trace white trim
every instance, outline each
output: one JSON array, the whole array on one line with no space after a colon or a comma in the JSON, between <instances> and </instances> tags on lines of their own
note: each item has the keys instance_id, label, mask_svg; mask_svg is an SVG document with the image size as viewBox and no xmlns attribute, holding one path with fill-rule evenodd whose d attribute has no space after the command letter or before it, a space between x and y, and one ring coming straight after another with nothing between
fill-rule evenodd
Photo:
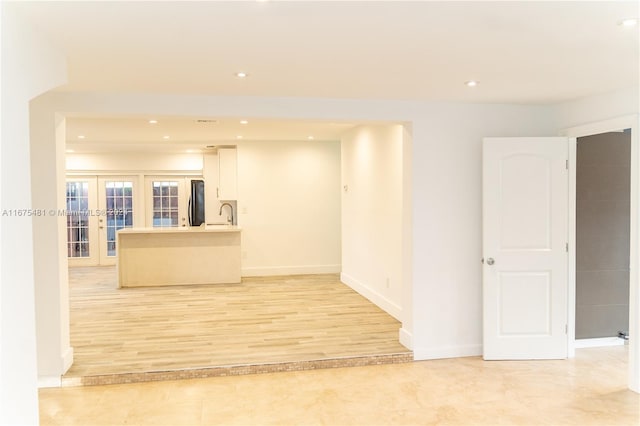
<instances>
[{"instance_id":1,"label":"white trim","mask_svg":"<svg viewBox=\"0 0 640 426\"><path fill-rule=\"evenodd\" d=\"M482 356L482 344L477 344L475 345L470 345L452 346L426 349L424 348L418 348L414 349L414 360L424 360L437 359L452 358L476 356Z\"/></svg>"},{"instance_id":2,"label":"white trim","mask_svg":"<svg viewBox=\"0 0 640 426\"><path fill-rule=\"evenodd\" d=\"M61 387L62 383L61 377L59 376L42 376L38 377L38 388L54 388Z\"/></svg>"},{"instance_id":3,"label":"white trim","mask_svg":"<svg viewBox=\"0 0 640 426\"><path fill-rule=\"evenodd\" d=\"M598 338L576 339L575 342L575 348L577 349L584 348L599 347L620 346L625 344L625 340L621 338L617 337L605 337L603 338Z\"/></svg>"},{"instance_id":4,"label":"white trim","mask_svg":"<svg viewBox=\"0 0 640 426\"><path fill-rule=\"evenodd\" d=\"M411 350L413 347L413 338L412 333L407 330L404 328L400 328L399 331L399 341L402 345Z\"/></svg>"},{"instance_id":5,"label":"white trim","mask_svg":"<svg viewBox=\"0 0 640 426\"><path fill-rule=\"evenodd\" d=\"M576 185L577 183L576 176L578 156L578 139L572 136L569 141L569 217L567 218L569 231L567 237L567 243L569 244L567 266L567 279L569 280L567 288L567 357L572 358L576 356L576 349L574 344L576 337L576 232Z\"/></svg>"},{"instance_id":6,"label":"white trim","mask_svg":"<svg viewBox=\"0 0 640 426\"><path fill-rule=\"evenodd\" d=\"M568 155L569 163L569 174L568 227L568 268L567 275L568 283L567 306L567 357L571 358L575 357L575 326L576 304L576 217L577 208L576 205L577 166L577 138L571 136L568 143L569 145L569 151Z\"/></svg>"},{"instance_id":7,"label":"white trim","mask_svg":"<svg viewBox=\"0 0 640 426\"><path fill-rule=\"evenodd\" d=\"M312 265L290 266L262 267L250 267L242 268L241 273L243 277L272 276L287 275L298 275L321 274L333 274L340 273L341 269L341 264L334 264L330 265Z\"/></svg>"},{"instance_id":8,"label":"white trim","mask_svg":"<svg viewBox=\"0 0 640 426\"><path fill-rule=\"evenodd\" d=\"M640 393L640 340L638 336L640 332L640 277L639 273L640 261L639 245L640 241L640 225L639 221L640 213L639 203L640 189L640 143L639 139L640 127L640 114L632 114L560 130L562 135L576 138L631 128L631 148L630 229L630 286L629 321L629 359L628 386L631 390ZM570 291L568 303L573 305L575 310L575 274L571 274L569 284ZM569 227L575 229L576 224L575 203L574 208L569 214ZM575 341L569 334L568 345L568 354L575 353ZM568 329L575 334L575 315L568 318ZM575 155L570 161L570 172L575 174L576 163ZM575 258L575 243L569 245L569 258ZM575 185L572 192L575 199Z\"/></svg>"},{"instance_id":9,"label":"white trim","mask_svg":"<svg viewBox=\"0 0 640 426\"><path fill-rule=\"evenodd\" d=\"M402 321L402 308L398 305L365 284L360 282L347 274L341 272L341 281L379 307L399 321Z\"/></svg>"},{"instance_id":10,"label":"white trim","mask_svg":"<svg viewBox=\"0 0 640 426\"><path fill-rule=\"evenodd\" d=\"M74 360L74 351L73 347L68 347L64 352L62 356L62 371L64 375L69 369L72 365Z\"/></svg>"}]
</instances>

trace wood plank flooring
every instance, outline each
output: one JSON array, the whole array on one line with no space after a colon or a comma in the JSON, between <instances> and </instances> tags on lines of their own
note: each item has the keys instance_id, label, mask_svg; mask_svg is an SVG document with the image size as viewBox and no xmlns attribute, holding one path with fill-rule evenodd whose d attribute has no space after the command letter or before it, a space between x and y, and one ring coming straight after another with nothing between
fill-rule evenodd
<instances>
[{"instance_id":1,"label":"wood plank flooring","mask_svg":"<svg viewBox=\"0 0 640 426\"><path fill-rule=\"evenodd\" d=\"M164 371L248 364L301 361L383 354L411 353L398 340L399 322L339 281L338 275L320 275L244 278L241 284L132 288L117 288L115 267L70 267L71 343L74 349L74 364L64 377L70 378L88 376Z\"/></svg>"}]
</instances>

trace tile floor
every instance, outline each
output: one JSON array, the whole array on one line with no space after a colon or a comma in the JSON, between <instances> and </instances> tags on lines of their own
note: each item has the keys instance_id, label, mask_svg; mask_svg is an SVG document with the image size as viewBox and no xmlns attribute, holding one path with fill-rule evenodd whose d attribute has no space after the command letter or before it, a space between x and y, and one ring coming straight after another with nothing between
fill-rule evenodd
<instances>
[{"instance_id":1,"label":"tile floor","mask_svg":"<svg viewBox=\"0 0 640 426\"><path fill-rule=\"evenodd\" d=\"M426 361L400 364L175 381L49 389L40 390L41 425L322 425L640 425L640 395L626 389L627 346L618 347L578 349L575 359L554 361L533 361L485 362L476 357Z\"/></svg>"}]
</instances>

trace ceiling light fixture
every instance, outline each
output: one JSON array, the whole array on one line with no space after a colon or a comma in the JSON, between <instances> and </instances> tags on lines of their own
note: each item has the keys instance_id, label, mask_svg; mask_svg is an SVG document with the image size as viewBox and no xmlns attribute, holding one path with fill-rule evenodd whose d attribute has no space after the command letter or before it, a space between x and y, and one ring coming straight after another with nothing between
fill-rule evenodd
<instances>
[{"instance_id":1,"label":"ceiling light fixture","mask_svg":"<svg viewBox=\"0 0 640 426\"><path fill-rule=\"evenodd\" d=\"M309 135L307 139L312 140L314 139L314 136L310 135L310 137Z\"/></svg>"},{"instance_id":2,"label":"ceiling light fixture","mask_svg":"<svg viewBox=\"0 0 640 426\"><path fill-rule=\"evenodd\" d=\"M234 75L238 78L242 78L240 79L248 77L248 73L241 71L239 72L238 72Z\"/></svg>"},{"instance_id":3,"label":"ceiling light fixture","mask_svg":"<svg viewBox=\"0 0 640 426\"><path fill-rule=\"evenodd\" d=\"M242 125L247 124L248 124L248 121L246 120L242 120L241 119L240 124L244 124Z\"/></svg>"},{"instance_id":4,"label":"ceiling light fixture","mask_svg":"<svg viewBox=\"0 0 640 426\"><path fill-rule=\"evenodd\" d=\"M83 135L78 135L78 139L85 139L85 136Z\"/></svg>"},{"instance_id":5,"label":"ceiling light fixture","mask_svg":"<svg viewBox=\"0 0 640 426\"><path fill-rule=\"evenodd\" d=\"M154 119L151 119L147 122L150 124L157 124L158 122L158 121Z\"/></svg>"},{"instance_id":6,"label":"ceiling light fixture","mask_svg":"<svg viewBox=\"0 0 640 426\"><path fill-rule=\"evenodd\" d=\"M163 135L163 139L166 139L164 140L169 139L170 139L170 136L169 135L165 135L164 137Z\"/></svg>"},{"instance_id":7,"label":"ceiling light fixture","mask_svg":"<svg viewBox=\"0 0 640 426\"><path fill-rule=\"evenodd\" d=\"M66 153L71 153L76 152L72 149L68 149L67 148Z\"/></svg>"},{"instance_id":8,"label":"ceiling light fixture","mask_svg":"<svg viewBox=\"0 0 640 426\"><path fill-rule=\"evenodd\" d=\"M634 18L628 18L630 19L625 19L619 22L619 25L623 27L634 27L638 25L638 19Z\"/></svg>"},{"instance_id":9,"label":"ceiling light fixture","mask_svg":"<svg viewBox=\"0 0 640 426\"><path fill-rule=\"evenodd\" d=\"M470 81L466 81L464 84L469 87L474 87L478 85L478 81L474 80L468 80Z\"/></svg>"},{"instance_id":10,"label":"ceiling light fixture","mask_svg":"<svg viewBox=\"0 0 640 426\"><path fill-rule=\"evenodd\" d=\"M241 139L244 137L242 135L238 135L237 134L236 139Z\"/></svg>"}]
</instances>

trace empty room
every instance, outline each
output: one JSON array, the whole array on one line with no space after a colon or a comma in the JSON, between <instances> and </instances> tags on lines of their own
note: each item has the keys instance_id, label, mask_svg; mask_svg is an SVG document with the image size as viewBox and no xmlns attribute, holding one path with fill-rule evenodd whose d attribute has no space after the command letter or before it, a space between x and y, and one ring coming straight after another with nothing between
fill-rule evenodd
<instances>
[{"instance_id":1,"label":"empty room","mask_svg":"<svg viewBox=\"0 0 640 426\"><path fill-rule=\"evenodd\" d=\"M245 1L233 2L39 2L3 1L2 5L1 287L1 424L637 424L640 401L639 286L639 13L638 2L486 2L482 1L366 2ZM612 163L597 152L584 162L589 137L622 132L629 144ZM627 187L599 174L594 159L628 172ZM595 207L613 212L621 227L614 229Z\"/></svg>"}]
</instances>

